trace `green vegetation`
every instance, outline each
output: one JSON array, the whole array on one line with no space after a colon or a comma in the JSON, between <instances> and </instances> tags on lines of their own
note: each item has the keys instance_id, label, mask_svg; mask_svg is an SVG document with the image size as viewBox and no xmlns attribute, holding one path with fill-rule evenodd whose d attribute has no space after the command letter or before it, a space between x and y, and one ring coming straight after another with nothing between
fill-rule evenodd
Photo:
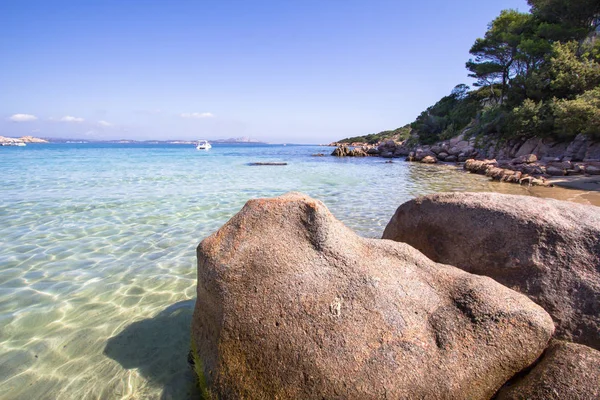
<instances>
[{"instance_id":1,"label":"green vegetation","mask_svg":"<svg viewBox=\"0 0 600 400\"><path fill-rule=\"evenodd\" d=\"M469 92L469 87L465 85L458 85L453 90L449 96L445 96L433 106L424 111L417 117L416 121L411 124L411 128L418 132L420 141L425 144L431 144L439 140L448 139L458 134L468 125L481 109L481 91Z\"/></svg>"},{"instance_id":2,"label":"green vegetation","mask_svg":"<svg viewBox=\"0 0 600 400\"><path fill-rule=\"evenodd\" d=\"M197 377L197 381L201 396L203 400L210 400L214 398L209 388L204 374L202 361L199 356L197 350L193 337L190 344L190 350L192 357L194 371Z\"/></svg>"},{"instance_id":3,"label":"green vegetation","mask_svg":"<svg viewBox=\"0 0 600 400\"><path fill-rule=\"evenodd\" d=\"M409 137L410 133L410 125L405 125L405 126L398 128L394 130L383 131L378 133L368 134L368 135L352 137L340 140L339 143L351 143L358 142L371 144L375 144L383 140L388 139L393 139L399 141L405 140Z\"/></svg>"},{"instance_id":4,"label":"green vegetation","mask_svg":"<svg viewBox=\"0 0 600 400\"><path fill-rule=\"evenodd\" d=\"M480 104L470 103L471 121L475 133L493 136L500 139L508 139L519 136L528 137L549 137L559 140L569 140L582 133L600 138L598 123L600 119L600 39L592 34L600 25L600 2L585 0L528 0L532 8L530 13L521 13L514 10L505 10L489 25L484 37L476 40L470 51L473 57L466 64L470 77L475 77L477 90L467 94L447 112L439 114L442 118L453 119L453 111L458 107L465 108L473 97ZM424 143L445 139L450 132L439 128L432 134L431 130L419 126L418 119L413 125Z\"/></svg>"},{"instance_id":5,"label":"green vegetation","mask_svg":"<svg viewBox=\"0 0 600 400\"><path fill-rule=\"evenodd\" d=\"M489 24L484 37L476 40L470 50L472 58L465 63L470 76L475 79L473 90L463 84L456 86L452 92L421 113L413 123L402 128L401 140L408 138L411 128L422 144L429 144L455 136L469 126L474 134L504 140L516 137L549 137L559 140L569 140L581 133L600 139L600 2L596 0L527 0L532 9L528 14L506 9ZM344 141L365 141L373 143L392 136L397 130L348 139Z\"/></svg>"}]
</instances>

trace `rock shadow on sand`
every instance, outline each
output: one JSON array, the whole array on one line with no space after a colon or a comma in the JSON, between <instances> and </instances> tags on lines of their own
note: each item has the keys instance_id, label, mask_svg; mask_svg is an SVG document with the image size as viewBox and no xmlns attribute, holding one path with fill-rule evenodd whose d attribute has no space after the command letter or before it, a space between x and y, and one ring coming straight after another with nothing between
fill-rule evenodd
<instances>
[{"instance_id":1,"label":"rock shadow on sand","mask_svg":"<svg viewBox=\"0 0 600 400\"><path fill-rule=\"evenodd\" d=\"M193 373L187 362L190 343L190 328L195 300L189 300L176 303L166 308L154 317L135 322L128 326L117 335L108 339L104 351L106 356L118 362L124 369L137 369L141 375L150 381L152 385L163 387L161 399L197 399L201 398Z\"/></svg>"}]
</instances>

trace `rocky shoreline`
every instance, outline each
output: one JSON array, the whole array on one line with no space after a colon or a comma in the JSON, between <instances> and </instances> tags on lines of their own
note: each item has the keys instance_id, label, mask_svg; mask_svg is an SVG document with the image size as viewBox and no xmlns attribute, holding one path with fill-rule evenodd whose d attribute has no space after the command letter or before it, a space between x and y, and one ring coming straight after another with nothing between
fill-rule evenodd
<instances>
[{"instance_id":1,"label":"rocky shoreline","mask_svg":"<svg viewBox=\"0 0 600 400\"><path fill-rule=\"evenodd\" d=\"M16 145L30 143L48 143L48 141L43 139L37 138L30 136L24 136L20 138L12 138L8 137L0 136L0 145Z\"/></svg>"},{"instance_id":2,"label":"rocky shoreline","mask_svg":"<svg viewBox=\"0 0 600 400\"><path fill-rule=\"evenodd\" d=\"M198 271L197 301L192 324L192 359L205 398L248 399L342 398L347 399L404 398L467 399L584 399L600 397L600 317L597 312L600 298L600 208L552 200L488 193L448 193L418 198L400 206L386 228L382 239L363 239L339 222L322 203L297 192L275 198L250 200L240 212L197 247Z\"/></svg>"},{"instance_id":3,"label":"rocky shoreline","mask_svg":"<svg viewBox=\"0 0 600 400\"><path fill-rule=\"evenodd\" d=\"M468 130L454 138L431 145L414 145L410 139L403 142L387 140L375 145L360 143L345 144L335 143L329 145L337 147L331 155L341 157L357 157L376 156L389 159L394 158L404 158L408 161L430 164L441 162L459 165L469 172L485 175L498 181L532 185L551 186L550 178L572 176L600 176L600 143L580 134L572 142L558 142L539 138L519 139L502 143L490 141L485 144L478 144L476 138L468 136Z\"/></svg>"}]
</instances>

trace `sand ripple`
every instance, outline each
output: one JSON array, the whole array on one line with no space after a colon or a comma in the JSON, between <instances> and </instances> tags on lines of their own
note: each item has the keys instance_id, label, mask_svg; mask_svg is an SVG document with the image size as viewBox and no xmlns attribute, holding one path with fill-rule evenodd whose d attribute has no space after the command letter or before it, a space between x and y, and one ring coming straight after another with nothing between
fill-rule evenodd
<instances>
[{"instance_id":1,"label":"sand ripple","mask_svg":"<svg viewBox=\"0 0 600 400\"><path fill-rule=\"evenodd\" d=\"M193 398L198 396L186 359L189 342L189 327L195 294L195 246L237 212L249 198L276 196L291 190L302 191L325 202L338 218L365 237L379 237L397 206L415 196L440 191L500 191L544 196L559 192L532 192L519 186L489 182L483 177L460 173L449 167L401 163L386 164L380 159L345 160L309 157L321 149L310 147L216 147L202 154L183 146L130 147L45 145L20 153L6 151L0 161L0 268L0 397L13 399L160 398ZM247 163L258 161L287 161L288 167L250 168ZM569 191L565 196L578 197Z\"/></svg>"}]
</instances>

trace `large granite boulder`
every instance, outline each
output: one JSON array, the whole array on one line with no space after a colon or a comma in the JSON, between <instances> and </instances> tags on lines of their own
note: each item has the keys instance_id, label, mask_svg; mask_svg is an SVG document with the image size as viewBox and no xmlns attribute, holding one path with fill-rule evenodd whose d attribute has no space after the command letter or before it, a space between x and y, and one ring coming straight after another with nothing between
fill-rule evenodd
<instances>
[{"instance_id":1,"label":"large granite boulder","mask_svg":"<svg viewBox=\"0 0 600 400\"><path fill-rule=\"evenodd\" d=\"M401 205L385 229L383 238L407 243L417 248L434 261L450 264L472 273L489 276L501 283L525 294L551 314L555 322L557 337L600 349L600 208L548 199L492 193L447 193L422 197Z\"/></svg>"},{"instance_id":2,"label":"large granite boulder","mask_svg":"<svg viewBox=\"0 0 600 400\"><path fill-rule=\"evenodd\" d=\"M557 341L553 341L540 361L528 374L503 388L497 396L497 400L515 400L519 399L538 400L579 400L600 399L600 352L589 347L572 343Z\"/></svg>"},{"instance_id":3,"label":"large granite boulder","mask_svg":"<svg viewBox=\"0 0 600 400\"><path fill-rule=\"evenodd\" d=\"M197 300L192 325L192 348L196 350L197 368L213 394L222 398L275 399L352 399L409 398L488 399L514 374L531 364L542 352L554 330L550 316L526 297L503 286L489 278L472 275L451 266L435 263L410 246L392 241L361 238L333 217L322 203L298 193L291 193L277 198L252 200L217 232L202 241L197 250L198 264Z\"/></svg>"}]
</instances>

